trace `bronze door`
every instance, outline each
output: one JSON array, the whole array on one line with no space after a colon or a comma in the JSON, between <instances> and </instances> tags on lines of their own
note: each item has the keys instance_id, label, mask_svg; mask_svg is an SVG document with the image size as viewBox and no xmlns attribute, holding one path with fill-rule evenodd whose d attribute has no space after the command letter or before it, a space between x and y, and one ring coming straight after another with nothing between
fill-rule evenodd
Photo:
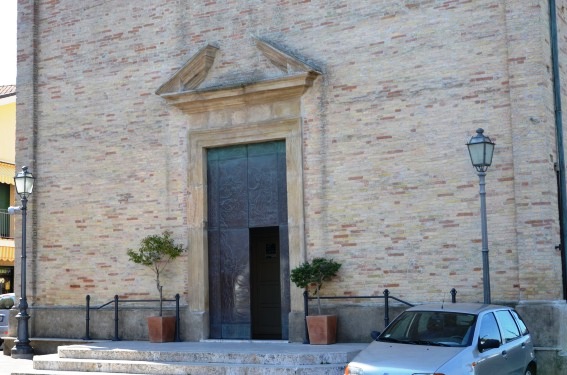
<instances>
[{"instance_id":1,"label":"bronze door","mask_svg":"<svg viewBox=\"0 0 567 375\"><path fill-rule=\"evenodd\" d=\"M258 285L250 285L258 280L257 275L250 275L258 269L250 267L251 253L251 232L254 237L255 229L271 227L278 231L278 262L280 286L279 291L280 309L281 339L288 339L289 289L289 267L288 254L285 141L273 142L209 149L207 156L208 235L209 247L209 293L210 337L228 339L248 339L255 338L252 331L258 316L252 313L252 291Z\"/></svg>"}]
</instances>

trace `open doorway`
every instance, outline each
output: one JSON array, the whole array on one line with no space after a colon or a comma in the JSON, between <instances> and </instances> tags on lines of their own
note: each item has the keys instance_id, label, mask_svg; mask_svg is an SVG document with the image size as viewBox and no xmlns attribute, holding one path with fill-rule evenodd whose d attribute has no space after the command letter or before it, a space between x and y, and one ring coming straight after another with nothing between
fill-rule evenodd
<instances>
[{"instance_id":1,"label":"open doorway","mask_svg":"<svg viewBox=\"0 0 567 375\"><path fill-rule=\"evenodd\" d=\"M281 307L280 268L280 254L279 227L266 227L262 228L250 228L250 261L251 293L252 339L282 339Z\"/></svg>"}]
</instances>

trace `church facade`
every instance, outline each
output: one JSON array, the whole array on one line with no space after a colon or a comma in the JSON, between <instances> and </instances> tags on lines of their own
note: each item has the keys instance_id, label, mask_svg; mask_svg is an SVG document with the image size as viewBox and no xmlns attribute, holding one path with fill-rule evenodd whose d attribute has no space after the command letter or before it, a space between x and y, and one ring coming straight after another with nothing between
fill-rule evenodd
<instances>
[{"instance_id":1,"label":"church facade","mask_svg":"<svg viewBox=\"0 0 567 375\"><path fill-rule=\"evenodd\" d=\"M212 338L302 340L303 292L289 281L290 269L313 257L329 257L343 264L337 278L323 286L327 296L381 295L384 290L410 303L449 300L448 291L455 287L459 301L482 302L483 294L480 215L478 177L470 161L466 144L480 127L496 144L493 162L486 175L488 235L492 302L518 305L534 326L542 309L551 317L546 329L556 333L565 317L565 258L562 244L564 173L560 102L565 102L564 68L554 60L563 61L565 46L564 2L558 1L556 18L550 15L548 1L501 0L449 1L182 1L92 2L19 0L16 166L27 165L37 178L29 204L28 290L33 335L51 336L53 311L66 310L69 329L57 329L65 338L81 336L86 295L99 306L117 296L126 301L156 297L152 273L128 261L126 250L137 246L144 236L168 230L189 250L171 264L163 279L165 295L181 294L182 336L189 341ZM373 301L340 300L326 303L332 311L369 310L376 309ZM567 343L559 336L540 335L538 345L563 350ZM131 318L131 331L143 330L144 320ZM360 326L360 338L370 327Z\"/></svg>"}]
</instances>

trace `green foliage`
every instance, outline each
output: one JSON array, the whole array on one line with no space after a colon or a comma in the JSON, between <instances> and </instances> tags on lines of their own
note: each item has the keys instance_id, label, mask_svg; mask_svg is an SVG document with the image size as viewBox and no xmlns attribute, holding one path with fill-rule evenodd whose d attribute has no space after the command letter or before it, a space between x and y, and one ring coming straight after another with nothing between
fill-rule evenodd
<instances>
[{"instance_id":1,"label":"green foliage","mask_svg":"<svg viewBox=\"0 0 567 375\"><path fill-rule=\"evenodd\" d=\"M155 264L163 261L167 262L179 256L185 250L182 245L176 245L171 237L171 231L164 231L162 235L151 235L146 237L141 240L140 248L137 251L129 249L127 253L133 262L147 266L151 266Z\"/></svg>"},{"instance_id":2,"label":"green foliage","mask_svg":"<svg viewBox=\"0 0 567 375\"><path fill-rule=\"evenodd\" d=\"M140 247L136 250L128 249L127 254L130 260L135 263L143 265L150 268L155 273L156 279L155 279L157 288L160 295L160 317L162 314L162 291L163 287L160 282L160 276L164 271L167 265L174 259L181 255L186 249L181 245L176 245L172 237L172 233L166 230L160 235L150 235L142 239L140 243Z\"/></svg>"},{"instance_id":3,"label":"green foliage","mask_svg":"<svg viewBox=\"0 0 567 375\"><path fill-rule=\"evenodd\" d=\"M335 276L342 265L332 259L320 258L315 258L310 262L305 262L291 271L290 277L291 281L299 287L309 291L310 288L314 288L313 295L317 296L319 315L321 311L319 293L324 281L328 281Z\"/></svg>"},{"instance_id":4,"label":"green foliage","mask_svg":"<svg viewBox=\"0 0 567 375\"><path fill-rule=\"evenodd\" d=\"M10 296L7 296L3 298L0 298L0 309L9 309L13 307L14 303L14 299Z\"/></svg>"}]
</instances>

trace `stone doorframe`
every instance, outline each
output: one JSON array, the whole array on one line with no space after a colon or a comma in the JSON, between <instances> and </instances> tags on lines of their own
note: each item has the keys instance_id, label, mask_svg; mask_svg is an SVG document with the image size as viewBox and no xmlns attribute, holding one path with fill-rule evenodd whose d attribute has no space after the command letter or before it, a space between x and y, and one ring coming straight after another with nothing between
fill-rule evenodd
<instances>
[{"instance_id":1,"label":"stone doorframe","mask_svg":"<svg viewBox=\"0 0 567 375\"><path fill-rule=\"evenodd\" d=\"M300 264L305 258L303 202L303 176L301 118L289 118L250 124L244 126L206 130L189 131L188 204L189 247L189 306L190 316L188 336L195 339L208 338L209 334L209 303L207 212L207 148L281 140L286 142L286 164L289 250L290 268ZM291 293L291 302L292 310L300 309L302 305L302 296L300 292ZM201 332L201 337L194 337L197 332Z\"/></svg>"},{"instance_id":2,"label":"stone doorframe","mask_svg":"<svg viewBox=\"0 0 567 375\"><path fill-rule=\"evenodd\" d=\"M155 92L188 116L188 166L187 189L188 210L187 214L189 247L188 262L189 283L187 287L189 315L183 320L184 338L193 341L209 338L209 300L207 214L207 148L283 140L286 145L286 162L289 256L290 270L306 259L304 224L301 97L321 73L314 67L266 40L256 39L255 44L260 54L282 73L272 78L250 82L234 83L224 86L207 86L206 81L209 71L214 69L219 47L208 44L199 51ZM291 287L291 311L301 311L303 302L302 292L299 288Z\"/></svg>"}]
</instances>

